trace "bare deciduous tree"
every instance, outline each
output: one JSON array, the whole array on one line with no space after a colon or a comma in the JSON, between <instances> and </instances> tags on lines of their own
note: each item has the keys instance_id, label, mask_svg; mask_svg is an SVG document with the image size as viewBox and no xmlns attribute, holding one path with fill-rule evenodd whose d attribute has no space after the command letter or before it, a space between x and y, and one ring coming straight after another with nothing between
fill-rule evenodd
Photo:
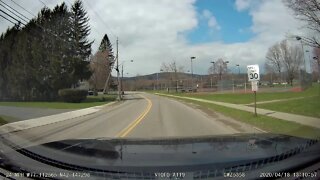
<instances>
[{"instance_id":1,"label":"bare deciduous tree","mask_svg":"<svg viewBox=\"0 0 320 180\"><path fill-rule=\"evenodd\" d=\"M267 58L266 63L269 67L273 65L273 69L278 71L280 74L283 67L283 71L286 73L287 81L287 82L293 85L293 79L296 78L300 68L303 61L303 52L301 48L297 46L291 46L289 45L287 40L284 40L279 43L276 44L270 48L267 54ZM278 53L273 53L276 51Z\"/></svg>"},{"instance_id":2,"label":"bare deciduous tree","mask_svg":"<svg viewBox=\"0 0 320 180\"><path fill-rule=\"evenodd\" d=\"M279 43L275 44L269 48L266 57L266 65L269 69L270 70L272 69L273 72L277 72L278 74L278 80L280 83L281 79L281 72L283 68L282 59L282 53L281 48Z\"/></svg>"},{"instance_id":3,"label":"bare deciduous tree","mask_svg":"<svg viewBox=\"0 0 320 180\"><path fill-rule=\"evenodd\" d=\"M296 78L296 77L299 72L299 70L303 61L303 52L300 47L296 46L289 46L288 42L285 40L280 43L281 49L283 52L283 61L284 67L286 71L287 75L287 82L290 83L291 87L293 84L293 79Z\"/></svg>"},{"instance_id":4,"label":"bare deciduous tree","mask_svg":"<svg viewBox=\"0 0 320 180\"><path fill-rule=\"evenodd\" d=\"M90 63L90 67L93 73L89 81L89 82L91 86L94 90L100 90L104 88L105 83L107 79L111 69L110 66L110 61L107 60L108 56L108 52L106 51L103 52L99 51L92 57L92 59Z\"/></svg>"},{"instance_id":5,"label":"bare deciduous tree","mask_svg":"<svg viewBox=\"0 0 320 180\"><path fill-rule=\"evenodd\" d=\"M169 77L165 77L168 78L169 78L171 82L171 86L172 86L176 87L176 91L177 91L178 81L181 77L181 73L185 72L184 71L184 66L178 66L176 62L173 59L173 61L167 64L166 63L162 63L161 68L164 72L168 72Z\"/></svg>"},{"instance_id":6,"label":"bare deciduous tree","mask_svg":"<svg viewBox=\"0 0 320 180\"><path fill-rule=\"evenodd\" d=\"M173 61L169 63L162 63L161 68L164 72L177 72L175 73L180 72L184 72L184 66L178 66L175 61Z\"/></svg>"},{"instance_id":7,"label":"bare deciduous tree","mask_svg":"<svg viewBox=\"0 0 320 180\"><path fill-rule=\"evenodd\" d=\"M274 77L275 71L273 66L266 62L264 66L265 67L266 75L265 75L267 80L271 83L269 84L272 84L274 80Z\"/></svg>"},{"instance_id":8,"label":"bare deciduous tree","mask_svg":"<svg viewBox=\"0 0 320 180\"><path fill-rule=\"evenodd\" d=\"M222 80L222 76L227 73L227 63L221 58L217 60L214 64L214 65L209 67L208 72L211 74L217 74L219 76L219 80Z\"/></svg>"},{"instance_id":9,"label":"bare deciduous tree","mask_svg":"<svg viewBox=\"0 0 320 180\"><path fill-rule=\"evenodd\" d=\"M320 0L284 0L285 4L291 9L293 10L296 15L296 18L303 21L307 23L306 27L313 31L315 33L310 37L303 37L303 40L310 45L314 47L320 47Z\"/></svg>"}]
</instances>

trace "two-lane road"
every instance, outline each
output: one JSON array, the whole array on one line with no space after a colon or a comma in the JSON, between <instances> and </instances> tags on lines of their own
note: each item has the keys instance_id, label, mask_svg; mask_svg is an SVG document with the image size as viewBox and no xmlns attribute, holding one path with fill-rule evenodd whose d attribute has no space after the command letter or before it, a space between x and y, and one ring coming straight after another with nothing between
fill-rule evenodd
<instances>
[{"instance_id":1,"label":"two-lane road","mask_svg":"<svg viewBox=\"0 0 320 180\"><path fill-rule=\"evenodd\" d=\"M176 100L154 95L143 93L131 93L125 96L125 101L116 103L101 110L93 114L61 122L33 128L13 133L11 136L19 137L21 143L29 145L30 141L37 144L47 142L66 139L109 138L127 137L130 138L143 138L180 137L192 136L211 135L258 132L255 128L231 119L222 115L204 109L200 109L196 105L186 104Z\"/></svg>"}]
</instances>

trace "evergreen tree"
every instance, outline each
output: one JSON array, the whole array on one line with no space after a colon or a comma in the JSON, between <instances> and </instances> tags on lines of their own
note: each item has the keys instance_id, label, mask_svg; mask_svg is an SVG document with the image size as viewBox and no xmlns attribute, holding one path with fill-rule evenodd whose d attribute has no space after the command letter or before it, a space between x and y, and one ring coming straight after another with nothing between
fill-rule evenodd
<instances>
[{"instance_id":1,"label":"evergreen tree","mask_svg":"<svg viewBox=\"0 0 320 180\"><path fill-rule=\"evenodd\" d=\"M23 28L19 29L15 27L9 29L4 33L0 35L0 99L29 100L56 100L58 95L58 89L69 88L77 84L80 79L88 79L91 75L88 64L88 58L91 53L91 46L92 42L88 42L87 37L89 33L90 29L88 25L88 20L81 1L76 1L70 12L65 3L55 6L52 10L48 8L43 8L40 12L37 17L28 22Z\"/></svg>"},{"instance_id":2,"label":"evergreen tree","mask_svg":"<svg viewBox=\"0 0 320 180\"><path fill-rule=\"evenodd\" d=\"M72 45L73 53L73 60L72 58L74 70L73 76L75 80L78 80L89 79L91 75L91 72L89 68L89 58L91 54L91 46L93 42L89 42L87 38L88 38L90 32L89 19L87 15L87 13L83 7L83 4L81 0L76 0L72 6L71 9L71 24L72 22L71 31L71 35L73 46Z\"/></svg>"},{"instance_id":3,"label":"evergreen tree","mask_svg":"<svg viewBox=\"0 0 320 180\"><path fill-rule=\"evenodd\" d=\"M107 34L105 34L101 42L99 47L99 51L109 51L111 55L112 53L113 55L112 49L112 45L109 39Z\"/></svg>"},{"instance_id":4,"label":"evergreen tree","mask_svg":"<svg viewBox=\"0 0 320 180\"><path fill-rule=\"evenodd\" d=\"M5 33L1 35L0 42L0 99L9 98L10 94L10 81L9 83L10 72L9 70L12 64L13 57L12 56L13 52L11 51L15 51L15 43L17 40L17 35L19 31L20 30L15 27L8 29Z\"/></svg>"},{"instance_id":5,"label":"evergreen tree","mask_svg":"<svg viewBox=\"0 0 320 180\"><path fill-rule=\"evenodd\" d=\"M114 62L115 59L113 53L112 45L109 39L107 34L105 34L101 42L99 47L99 51L105 54L106 56L105 58L108 64L108 68L110 68Z\"/></svg>"}]
</instances>

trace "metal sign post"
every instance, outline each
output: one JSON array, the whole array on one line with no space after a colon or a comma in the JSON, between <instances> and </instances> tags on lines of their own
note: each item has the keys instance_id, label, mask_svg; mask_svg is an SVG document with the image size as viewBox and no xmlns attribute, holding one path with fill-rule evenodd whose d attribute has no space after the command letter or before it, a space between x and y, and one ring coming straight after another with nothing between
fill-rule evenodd
<instances>
[{"instance_id":1,"label":"metal sign post","mask_svg":"<svg viewBox=\"0 0 320 180\"><path fill-rule=\"evenodd\" d=\"M247 66L248 72L247 70L248 74L248 78L250 82L251 80L251 84L252 90L254 93L254 115L257 116L256 103L256 93L258 90L258 82L260 79L259 70L259 66L257 65L249 65Z\"/></svg>"},{"instance_id":2,"label":"metal sign post","mask_svg":"<svg viewBox=\"0 0 320 180\"><path fill-rule=\"evenodd\" d=\"M258 89L258 81L252 81L251 84L252 82L251 87L252 85L252 90L254 93L254 108L255 116L257 116L256 105L256 93Z\"/></svg>"},{"instance_id":3,"label":"metal sign post","mask_svg":"<svg viewBox=\"0 0 320 180\"><path fill-rule=\"evenodd\" d=\"M254 99L255 103L254 104L254 108L255 116L257 116L256 103L256 91L254 91Z\"/></svg>"}]
</instances>

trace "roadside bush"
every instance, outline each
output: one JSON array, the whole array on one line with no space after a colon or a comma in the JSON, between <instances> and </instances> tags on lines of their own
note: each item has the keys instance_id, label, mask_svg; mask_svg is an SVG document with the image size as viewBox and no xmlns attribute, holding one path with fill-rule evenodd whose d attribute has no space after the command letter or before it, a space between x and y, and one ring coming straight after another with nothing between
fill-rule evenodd
<instances>
[{"instance_id":1,"label":"roadside bush","mask_svg":"<svg viewBox=\"0 0 320 180\"><path fill-rule=\"evenodd\" d=\"M86 90L74 89L60 89L58 93L62 100L66 102L79 103L84 100L85 100L87 96L87 92Z\"/></svg>"},{"instance_id":2,"label":"roadside bush","mask_svg":"<svg viewBox=\"0 0 320 180\"><path fill-rule=\"evenodd\" d=\"M8 122L6 121L5 121L0 115L0 125L6 124Z\"/></svg>"}]
</instances>

